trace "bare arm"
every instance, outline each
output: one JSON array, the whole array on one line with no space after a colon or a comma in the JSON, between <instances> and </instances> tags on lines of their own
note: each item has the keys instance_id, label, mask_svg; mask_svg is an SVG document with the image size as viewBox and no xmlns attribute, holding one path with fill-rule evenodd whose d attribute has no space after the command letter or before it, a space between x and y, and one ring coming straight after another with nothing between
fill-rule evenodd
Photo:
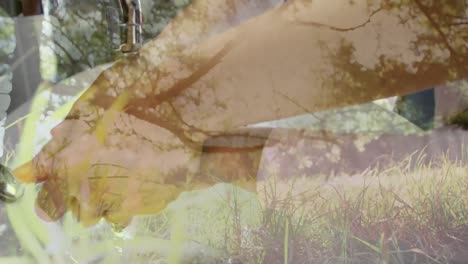
<instances>
[{"instance_id":1,"label":"bare arm","mask_svg":"<svg viewBox=\"0 0 468 264\"><path fill-rule=\"evenodd\" d=\"M202 184L208 179L195 177L202 142L209 136L224 133L247 124L369 101L388 96L403 94L466 78L468 74L468 50L466 46L466 28L452 23L460 10L440 7L442 0L425 7L419 0L401 5L395 2L358 0L353 6L344 0L334 5L327 1L294 0L285 5L267 12L225 32L213 35L207 39L196 37L187 42L182 41L184 32L191 32L191 23L184 23L182 16L158 38L145 47L140 54L122 61L103 73L87 92L78 100L65 122L54 131L53 139L34 161L16 172L19 178L28 181L46 181L38 199L40 207L49 212L56 212L53 218L60 217L69 206L88 223L93 223L102 216L113 222L126 224L134 214L160 211L182 191L193 187L192 183ZM202 18L187 16L199 32L211 32L196 21ZM210 6L211 0L198 1ZM102 169L102 164L113 164Z\"/></svg>"},{"instance_id":2,"label":"bare arm","mask_svg":"<svg viewBox=\"0 0 468 264\"><path fill-rule=\"evenodd\" d=\"M90 93L77 103L76 110L82 105L109 108L122 91L127 91L129 97L123 110L144 120L161 125L165 122L169 122L168 126L183 127L182 122L202 130L221 132L251 123L291 116L298 114L366 102L385 97L406 94L452 81L464 79L468 74L467 52L463 27L447 26L449 14L443 13L442 8L425 6L417 1L404 5L390 4L386 1L375 1L373 5L365 1L357 1L352 5L345 1L338 6L318 1L295 0L279 8L273 9L233 29L210 38L197 45L184 45L175 33L190 27L180 18L165 31L163 35L147 46L139 56L123 62L105 73L90 89ZM184 47L160 61L152 50L158 51L159 43L169 51L173 47L172 40ZM190 23L192 14L188 13Z\"/></svg>"}]
</instances>

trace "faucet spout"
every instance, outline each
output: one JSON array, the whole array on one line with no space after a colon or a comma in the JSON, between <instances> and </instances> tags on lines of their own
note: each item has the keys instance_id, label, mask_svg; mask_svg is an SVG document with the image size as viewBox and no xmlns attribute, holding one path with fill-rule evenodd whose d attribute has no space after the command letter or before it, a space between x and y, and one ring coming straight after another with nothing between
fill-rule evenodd
<instances>
[{"instance_id":1,"label":"faucet spout","mask_svg":"<svg viewBox=\"0 0 468 264\"><path fill-rule=\"evenodd\" d=\"M140 0L116 0L119 14L119 18L120 44L118 50L124 53L127 53L137 51L141 47L142 41L142 23L141 4Z\"/></svg>"}]
</instances>

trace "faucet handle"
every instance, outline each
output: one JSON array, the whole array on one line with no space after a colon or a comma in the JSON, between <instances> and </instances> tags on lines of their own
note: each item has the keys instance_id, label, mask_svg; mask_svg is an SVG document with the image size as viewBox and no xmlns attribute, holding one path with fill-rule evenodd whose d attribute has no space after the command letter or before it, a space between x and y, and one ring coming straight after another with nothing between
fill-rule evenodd
<instances>
[{"instance_id":1,"label":"faucet handle","mask_svg":"<svg viewBox=\"0 0 468 264\"><path fill-rule=\"evenodd\" d=\"M110 37L111 37L114 49L123 53L135 52L142 46L142 38L141 34L142 30L142 22L141 5L140 0L114 0L115 5L106 8L106 15L109 28Z\"/></svg>"}]
</instances>

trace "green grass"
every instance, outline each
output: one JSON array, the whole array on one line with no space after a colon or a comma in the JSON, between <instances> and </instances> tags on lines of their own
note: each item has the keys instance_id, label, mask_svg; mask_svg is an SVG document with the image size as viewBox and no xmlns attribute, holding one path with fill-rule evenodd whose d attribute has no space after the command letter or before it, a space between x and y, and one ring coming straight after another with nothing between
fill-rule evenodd
<instances>
[{"instance_id":1,"label":"green grass","mask_svg":"<svg viewBox=\"0 0 468 264\"><path fill-rule=\"evenodd\" d=\"M115 234L105 224L93 231L84 229L67 215L62 225L68 238L75 241L71 251L76 259L84 260L103 255L103 263L112 263L123 260L135 263L255 263L448 263L459 256L468 245L468 165L464 163L451 163L443 157L437 162L427 165L420 164L414 170L408 166L417 155L412 156L386 170L368 170L360 175L340 176L330 179L318 176L292 177L287 181L273 175L269 180L258 183L258 197L229 184L220 184L208 189L185 193L161 214L152 216L141 216L132 239L124 239ZM14 225L27 256L32 256L36 259L46 256L43 241L47 241L44 235L44 227L37 224L25 226ZM31 244L26 236L30 233L39 243ZM11 221L18 221L14 213Z\"/></svg>"},{"instance_id":2,"label":"green grass","mask_svg":"<svg viewBox=\"0 0 468 264\"><path fill-rule=\"evenodd\" d=\"M264 202L269 208L264 211L261 225L253 233L257 244L263 245L255 250L245 248L243 253L233 253L238 256L245 256L242 263L251 263L252 256L262 255L266 256L260 263L449 263L461 255L468 246L468 166L464 164L453 164L442 158L441 166L421 165L413 170L408 170L410 159L384 171L375 171L369 170L361 175L338 177L328 181L313 177L297 179L290 182L279 182L275 180L265 183ZM277 250L284 247L289 250Z\"/></svg>"}]
</instances>

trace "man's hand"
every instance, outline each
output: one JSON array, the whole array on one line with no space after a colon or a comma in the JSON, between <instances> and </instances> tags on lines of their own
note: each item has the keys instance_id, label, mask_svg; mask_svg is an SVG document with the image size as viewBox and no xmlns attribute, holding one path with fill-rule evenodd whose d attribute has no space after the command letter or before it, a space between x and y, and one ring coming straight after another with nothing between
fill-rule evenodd
<instances>
[{"instance_id":1,"label":"man's hand","mask_svg":"<svg viewBox=\"0 0 468 264\"><path fill-rule=\"evenodd\" d=\"M190 177L197 170L198 160L197 150L186 146L168 132L156 126L120 113L114 113L112 120L100 120L105 123L107 132L103 141L94 127L81 120L66 120L52 131L53 138L31 162L17 169L14 174L22 181L31 182L44 182L37 198L37 209L42 219L57 220L68 210L72 211L76 218L85 225L92 225L102 218L118 226L126 226L134 215L141 214L156 213L165 208L168 203L176 198L178 194L191 186Z\"/></svg>"}]
</instances>

